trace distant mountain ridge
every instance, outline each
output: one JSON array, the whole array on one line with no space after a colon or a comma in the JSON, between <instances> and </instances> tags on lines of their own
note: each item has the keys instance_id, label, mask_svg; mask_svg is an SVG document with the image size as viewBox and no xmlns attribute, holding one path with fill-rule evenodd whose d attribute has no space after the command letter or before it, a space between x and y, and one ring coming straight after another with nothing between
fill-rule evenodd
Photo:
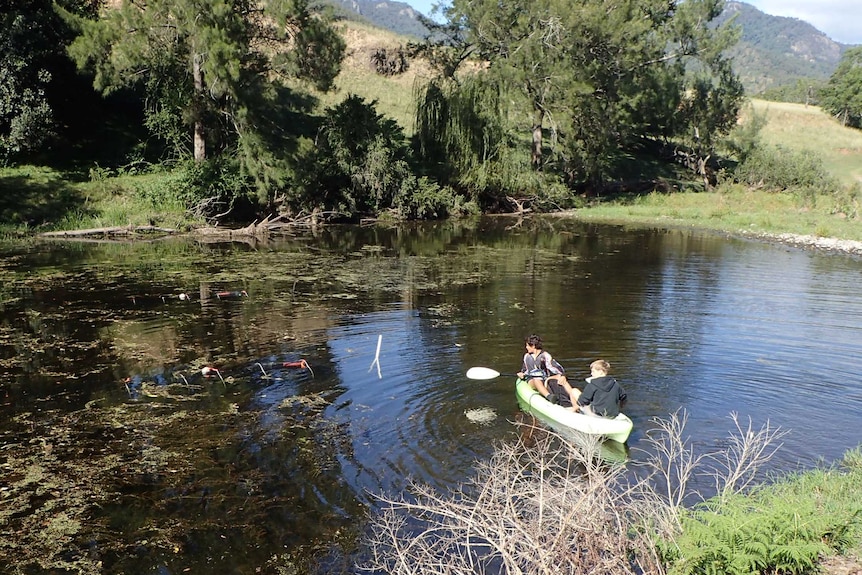
<instances>
[{"instance_id":1,"label":"distant mountain ridge","mask_svg":"<svg viewBox=\"0 0 862 575\"><path fill-rule=\"evenodd\" d=\"M758 94L767 89L795 83L802 79L825 80L834 72L843 53L849 46L836 42L810 24L799 19L769 15L744 2L729 1L717 21L721 23L735 16L735 24L741 28L741 37L739 43L728 53L734 59L734 67L749 94Z\"/></svg>"},{"instance_id":2,"label":"distant mountain ridge","mask_svg":"<svg viewBox=\"0 0 862 575\"><path fill-rule=\"evenodd\" d=\"M331 4L343 10L357 14L372 24L399 34L412 37L417 40L423 39L428 33L427 29L419 20L420 13L404 2L384 0L328 0Z\"/></svg>"},{"instance_id":3,"label":"distant mountain ridge","mask_svg":"<svg viewBox=\"0 0 862 575\"><path fill-rule=\"evenodd\" d=\"M734 59L734 67L749 95L756 95L767 89L794 84L801 80L825 81L834 72L843 53L850 46L834 41L812 25L799 19L769 15L744 2L728 1L717 23L722 23L735 16L735 22L741 29L741 41L728 53ZM328 0L342 12L355 14L377 26L418 40L424 38L428 32L419 19L420 14L406 3L392 0Z\"/></svg>"}]
</instances>

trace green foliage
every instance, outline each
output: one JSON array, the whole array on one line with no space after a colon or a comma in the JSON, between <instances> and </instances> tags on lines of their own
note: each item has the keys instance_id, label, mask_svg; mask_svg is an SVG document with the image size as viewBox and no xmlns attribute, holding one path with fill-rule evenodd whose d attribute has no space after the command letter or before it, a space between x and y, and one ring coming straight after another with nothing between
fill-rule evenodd
<instances>
[{"instance_id":1,"label":"green foliage","mask_svg":"<svg viewBox=\"0 0 862 575\"><path fill-rule=\"evenodd\" d=\"M55 11L51 0L30 0L26 2L3 2L0 6L0 162L5 163L16 157L38 151L56 140L60 126L51 96L52 84L63 73L65 45L72 40L72 31ZM60 2L70 9L83 14L92 10L92 6L82 0L67 0Z\"/></svg>"},{"instance_id":2,"label":"green foliage","mask_svg":"<svg viewBox=\"0 0 862 575\"><path fill-rule=\"evenodd\" d=\"M743 162L761 146L760 132L766 125L768 121L766 111L758 112L750 102L746 107L744 112L745 120L736 125L724 141L724 145L731 156L735 157L737 161Z\"/></svg>"},{"instance_id":3,"label":"green foliage","mask_svg":"<svg viewBox=\"0 0 862 575\"><path fill-rule=\"evenodd\" d=\"M734 126L743 91L723 53L738 37L732 26L709 26L722 10L721 0L697 0L681 3L627 0L610 5L598 0L577 3L555 0L506 2L456 0L447 14L452 24L461 24L477 55L489 65L476 75L515 102L510 121L521 130L528 130L532 168L561 171L572 186L584 183L598 185L611 178L615 157L640 144L645 139L682 142L700 160L700 168L714 153L720 139ZM426 97L419 107L437 102ZM550 147L545 140L546 133L551 135Z\"/></svg>"},{"instance_id":4,"label":"green foliage","mask_svg":"<svg viewBox=\"0 0 862 575\"><path fill-rule=\"evenodd\" d=\"M835 214L840 214L853 221L858 220L862 212L862 185L858 182L850 186L846 186L838 190L833 194L832 198L834 205L832 212Z\"/></svg>"},{"instance_id":5,"label":"green foliage","mask_svg":"<svg viewBox=\"0 0 862 575\"><path fill-rule=\"evenodd\" d=\"M238 206L245 207L253 203L254 188L251 182L243 176L238 162L227 157L218 157L200 163L188 160L170 172L166 178L152 181L144 180L137 186L137 197L154 209L178 204L195 216L208 219L227 218Z\"/></svg>"},{"instance_id":6,"label":"green foliage","mask_svg":"<svg viewBox=\"0 0 862 575\"><path fill-rule=\"evenodd\" d=\"M343 216L378 215L388 210L395 210L394 217L401 218L444 217L456 210L470 209L457 201L451 189L440 190L438 186L425 178L417 179L408 162L410 154L403 131L396 122L377 113L376 102L368 103L358 96L350 95L341 103L327 110L314 145L301 153L296 169L298 193L288 200L295 211L312 211L337 212Z\"/></svg>"},{"instance_id":7,"label":"green foliage","mask_svg":"<svg viewBox=\"0 0 862 575\"><path fill-rule=\"evenodd\" d=\"M820 105L820 93L827 83L824 80L806 78L802 79L798 79L793 83L787 83L764 90L758 97L764 100L780 102L798 103L809 105Z\"/></svg>"},{"instance_id":8,"label":"green foliage","mask_svg":"<svg viewBox=\"0 0 862 575\"><path fill-rule=\"evenodd\" d=\"M858 490L862 485L862 474L856 469L848 474L833 470L817 471L793 477L745 495L738 493L720 505L714 500L707 501L702 507L684 511L681 520L682 531L671 539L658 541L658 550L672 575L756 575L774 573L800 574L812 571L823 554L846 549L862 532L862 503L858 498Z\"/></svg>"},{"instance_id":9,"label":"green foliage","mask_svg":"<svg viewBox=\"0 0 862 575\"><path fill-rule=\"evenodd\" d=\"M826 87L821 90L822 107L830 112L835 116L845 125L857 128L862 128L862 45L848 50L844 53L836 71L830 78Z\"/></svg>"},{"instance_id":10,"label":"green foliage","mask_svg":"<svg viewBox=\"0 0 862 575\"><path fill-rule=\"evenodd\" d=\"M446 186L442 187L425 177L419 178L406 178L399 193L394 200L397 216L402 219L438 219L448 217L456 218L477 215L481 212L476 203L455 192L451 187Z\"/></svg>"},{"instance_id":11,"label":"green foliage","mask_svg":"<svg viewBox=\"0 0 862 575\"><path fill-rule=\"evenodd\" d=\"M434 80L421 87L417 95L415 147L419 158L443 180L464 188L470 174L489 165L496 166L502 152L508 142L503 127L503 114L499 86L493 83L483 82L474 76L465 78L461 83L446 78Z\"/></svg>"},{"instance_id":12,"label":"green foliage","mask_svg":"<svg viewBox=\"0 0 862 575\"><path fill-rule=\"evenodd\" d=\"M779 191L788 190L801 191L810 190L816 193L835 193L840 187L838 181L825 170L822 158L813 153L791 150L778 146L774 147L763 145L754 148L734 170L733 176L736 181L750 186L764 187Z\"/></svg>"},{"instance_id":13,"label":"green foliage","mask_svg":"<svg viewBox=\"0 0 862 575\"><path fill-rule=\"evenodd\" d=\"M143 6L125 0L96 22L80 21L83 33L69 48L80 68L93 72L95 87L107 94L131 86L143 86L147 95L146 126L167 145L172 161L193 155L198 162L219 155L237 159L243 176L256 184L259 197L270 202L286 181L288 155L295 146L285 140L297 135L285 129L284 108L296 103L284 88L284 81L306 81L321 91L331 88L346 47L326 17L313 11L306 0L256 2L252 0L218 0L202 3L195 0L154 0ZM245 184L235 196L245 196ZM222 191L207 197L223 197ZM307 106L293 110L304 113Z\"/></svg>"}]
</instances>

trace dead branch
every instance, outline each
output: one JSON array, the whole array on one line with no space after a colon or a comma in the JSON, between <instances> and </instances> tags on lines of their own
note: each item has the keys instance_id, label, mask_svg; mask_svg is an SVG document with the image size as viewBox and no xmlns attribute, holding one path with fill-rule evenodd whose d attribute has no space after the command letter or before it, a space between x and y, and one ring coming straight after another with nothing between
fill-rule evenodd
<instances>
[{"instance_id":1,"label":"dead branch","mask_svg":"<svg viewBox=\"0 0 862 575\"><path fill-rule=\"evenodd\" d=\"M176 229L159 227L151 225L135 226L120 226L96 228L73 230L45 232L38 235L41 237L76 237L99 236L128 236L141 233L155 233L174 234L178 233Z\"/></svg>"}]
</instances>

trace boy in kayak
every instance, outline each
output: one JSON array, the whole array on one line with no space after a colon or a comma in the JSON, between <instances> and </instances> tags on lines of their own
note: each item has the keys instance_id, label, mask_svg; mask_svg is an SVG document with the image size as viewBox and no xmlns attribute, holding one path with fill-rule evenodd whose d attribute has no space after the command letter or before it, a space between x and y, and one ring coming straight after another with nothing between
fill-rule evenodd
<instances>
[{"instance_id":1,"label":"boy in kayak","mask_svg":"<svg viewBox=\"0 0 862 575\"><path fill-rule=\"evenodd\" d=\"M529 379L529 384L551 403L558 403L564 406L573 406L578 399L579 391L571 387L566 378L564 368L553 358L549 352L543 350L541 338L537 335L531 335L525 339L526 352L523 358L522 370L517 374L520 379Z\"/></svg>"},{"instance_id":2,"label":"boy in kayak","mask_svg":"<svg viewBox=\"0 0 862 575\"><path fill-rule=\"evenodd\" d=\"M595 361L590 365L591 377L586 378L587 384L577 399L575 410L590 415L614 418L620 413L620 406L627 396L618 382L608 375L610 365L607 361L600 359Z\"/></svg>"}]
</instances>

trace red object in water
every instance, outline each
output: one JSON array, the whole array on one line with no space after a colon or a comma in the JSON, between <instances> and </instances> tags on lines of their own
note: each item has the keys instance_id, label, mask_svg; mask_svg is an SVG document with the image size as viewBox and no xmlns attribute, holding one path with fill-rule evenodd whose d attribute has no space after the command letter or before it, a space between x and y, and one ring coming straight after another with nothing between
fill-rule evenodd
<instances>
[{"instance_id":1,"label":"red object in water","mask_svg":"<svg viewBox=\"0 0 862 575\"><path fill-rule=\"evenodd\" d=\"M248 297L248 293L244 290L239 290L237 291L222 291L215 294L218 299L226 299L235 298Z\"/></svg>"},{"instance_id":2,"label":"red object in water","mask_svg":"<svg viewBox=\"0 0 862 575\"><path fill-rule=\"evenodd\" d=\"M206 366L201 369L202 376L208 377L214 374L218 374L220 373L218 369L208 366Z\"/></svg>"},{"instance_id":3,"label":"red object in water","mask_svg":"<svg viewBox=\"0 0 862 575\"><path fill-rule=\"evenodd\" d=\"M302 359L302 360L290 362L284 362L282 367L297 368L304 368L302 369L308 368L308 364L307 364L306 360Z\"/></svg>"}]
</instances>

